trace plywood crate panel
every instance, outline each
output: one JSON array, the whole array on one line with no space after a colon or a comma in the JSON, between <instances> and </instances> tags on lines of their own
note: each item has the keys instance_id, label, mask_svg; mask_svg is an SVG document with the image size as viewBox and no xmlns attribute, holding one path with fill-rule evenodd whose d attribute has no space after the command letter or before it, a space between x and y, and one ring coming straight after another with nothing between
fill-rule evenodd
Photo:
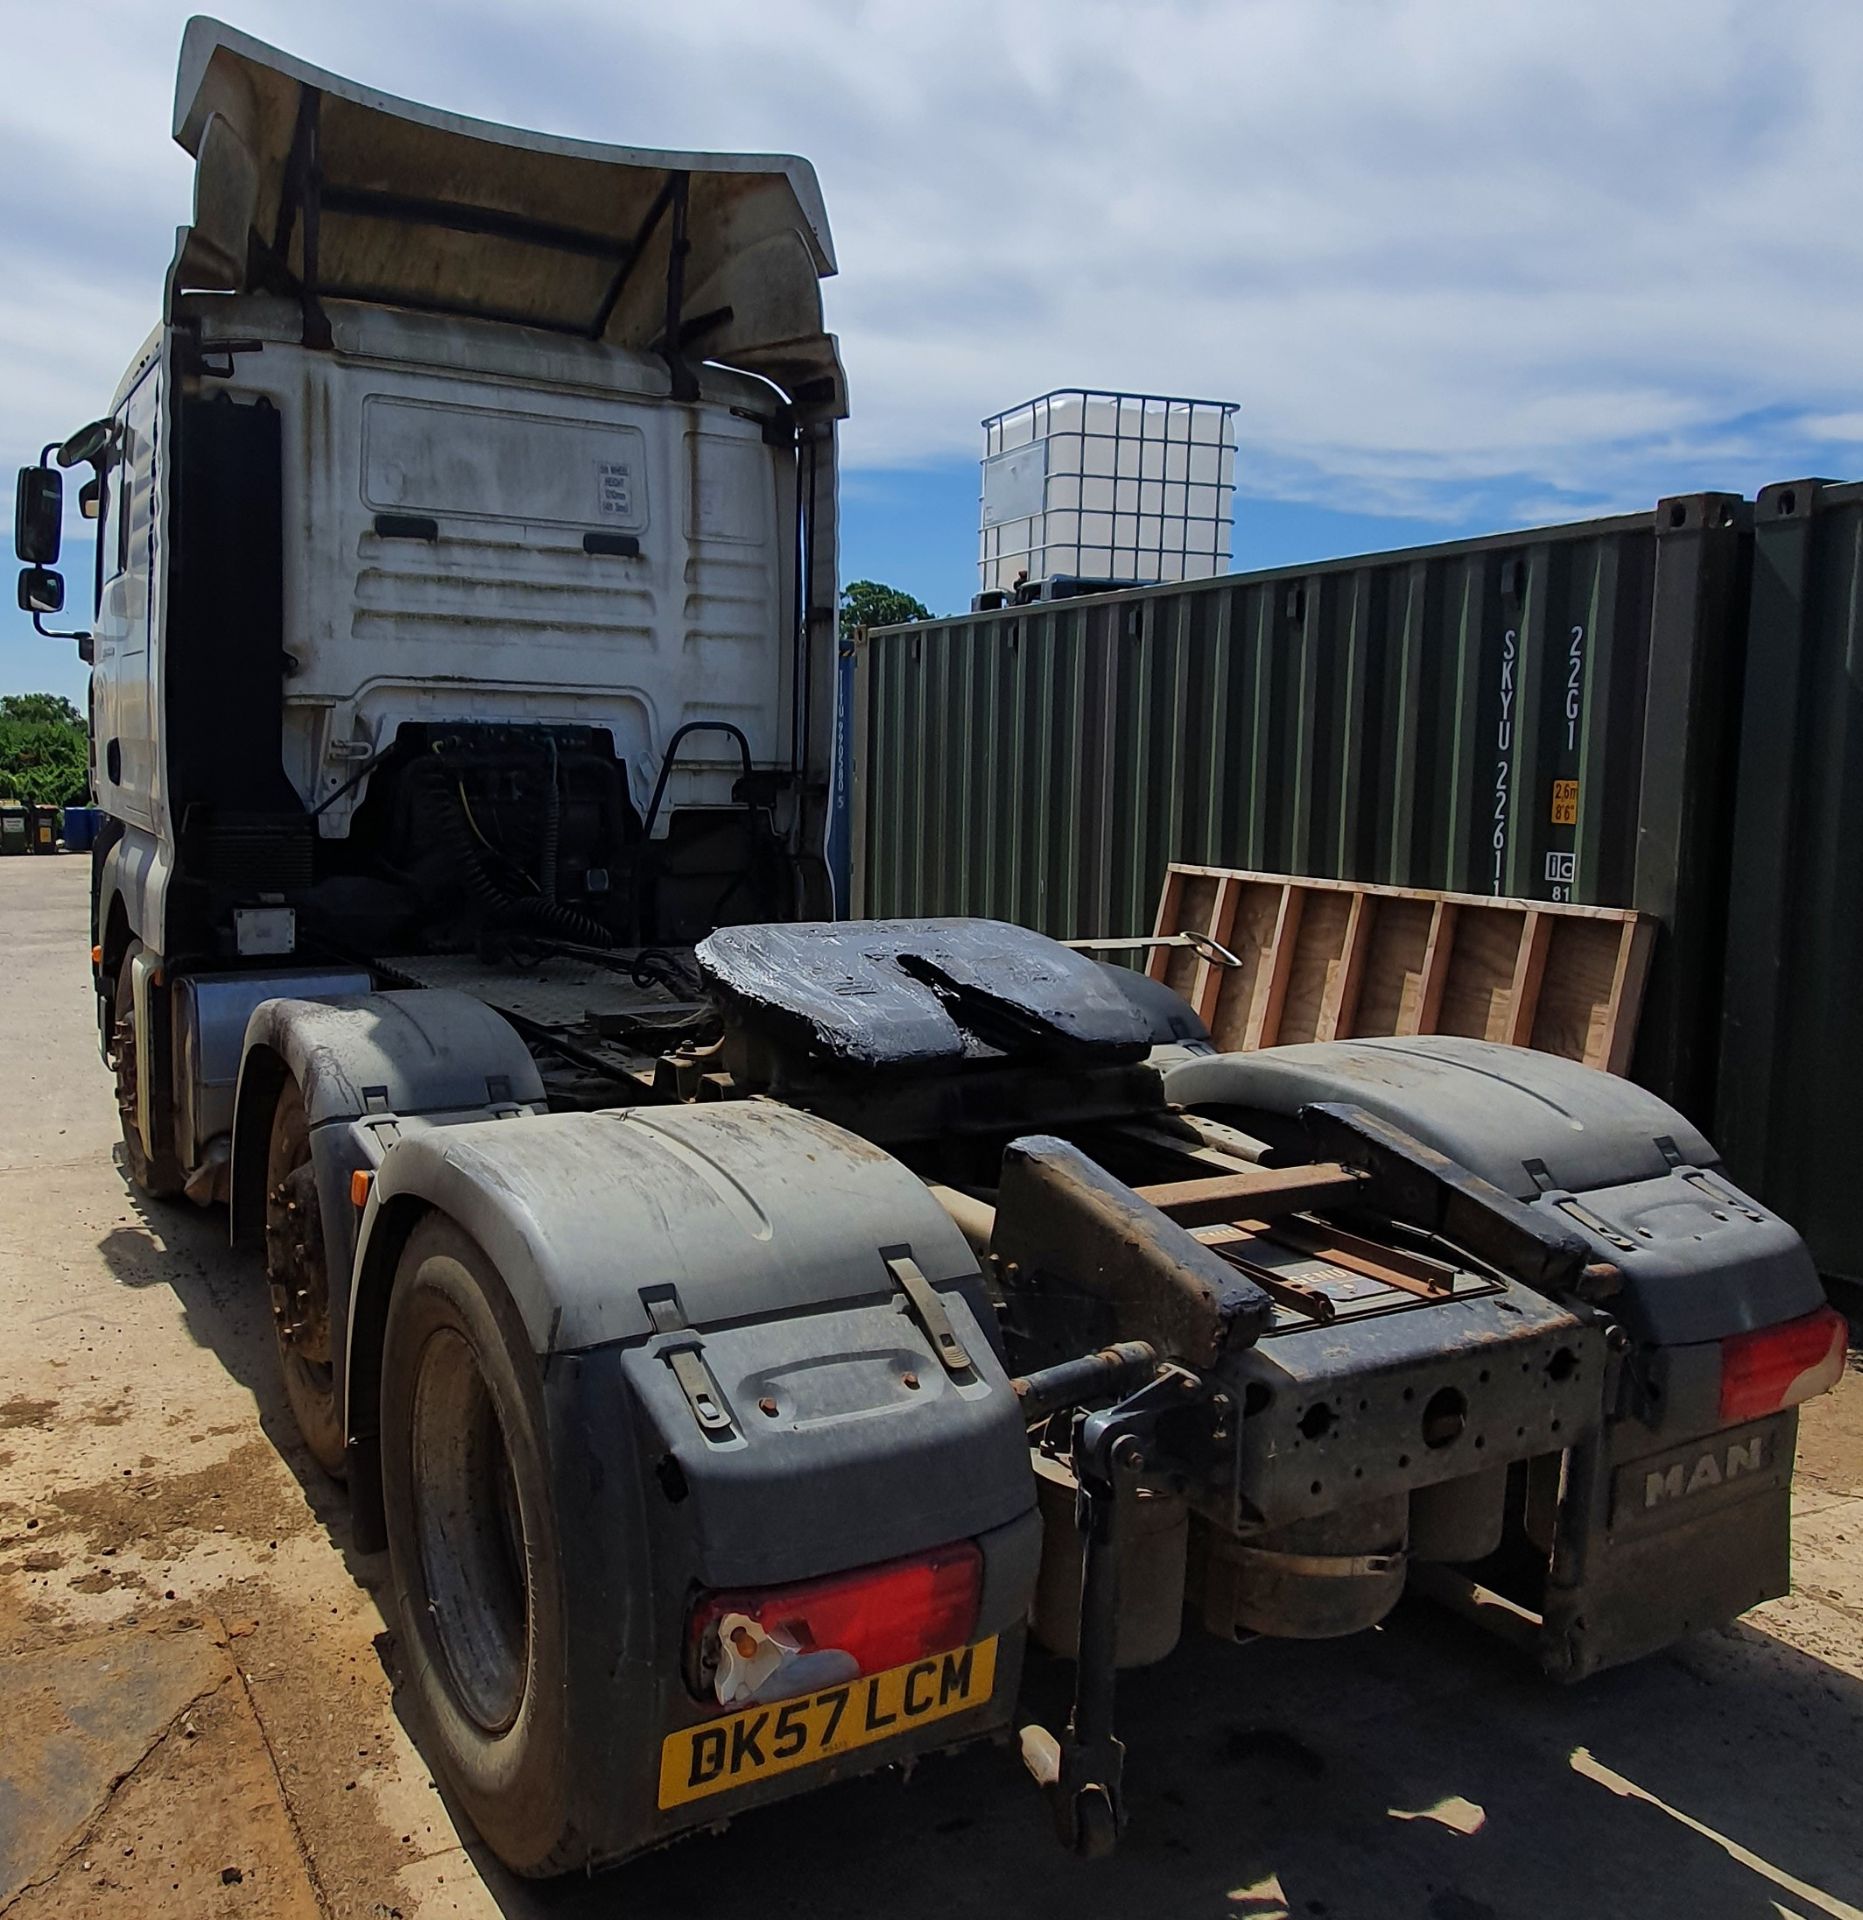
<instances>
[{"instance_id":1,"label":"plywood crate panel","mask_svg":"<svg viewBox=\"0 0 1863 1920\"><path fill-rule=\"evenodd\" d=\"M1654 925L1636 912L1175 864L1167 871L1156 924L1157 935L1200 934L1231 956L1227 962L1187 946L1154 947L1147 971L1187 997L1224 1051L1341 1038L1443 1033L1534 1047L1621 1074L1628 1067Z\"/></svg>"}]
</instances>

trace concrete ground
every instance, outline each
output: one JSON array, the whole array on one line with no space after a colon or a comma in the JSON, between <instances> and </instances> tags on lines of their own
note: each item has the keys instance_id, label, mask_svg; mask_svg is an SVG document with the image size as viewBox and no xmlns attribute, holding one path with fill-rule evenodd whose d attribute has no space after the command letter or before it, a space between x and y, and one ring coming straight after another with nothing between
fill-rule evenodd
<instances>
[{"instance_id":1,"label":"concrete ground","mask_svg":"<svg viewBox=\"0 0 1863 1920\"><path fill-rule=\"evenodd\" d=\"M376 1607L385 1566L352 1550L344 1504L297 1445L275 1378L265 1293L253 1266L224 1248L224 1215L138 1201L115 1166L116 1113L95 1043L86 959L86 861L0 861L0 1482L0 1915L37 1915L524 1916L917 1916L1393 1916L1432 1920L1674 1913L1698 1920L1863 1914L1863 1378L1810 1408L1800 1457L1796 1594L1640 1666L1564 1691L1542 1683L1496 1643L1419 1603L1381 1630L1334 1646L1193 1642L1124 1689L1132 1832L1114 1861L1082 1867L1058 1853L1035 1795L1007 1751L984 1749L778 1807L613 1875L542 1888L510 1880L451 1818L397 1712L395 1634Z\"/></svg>"}]
</instances>

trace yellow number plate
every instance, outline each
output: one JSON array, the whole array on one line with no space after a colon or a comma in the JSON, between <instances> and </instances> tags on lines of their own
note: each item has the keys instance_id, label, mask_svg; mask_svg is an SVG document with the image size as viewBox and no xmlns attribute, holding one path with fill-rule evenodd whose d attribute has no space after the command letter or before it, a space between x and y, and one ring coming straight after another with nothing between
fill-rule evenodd
<instances>
[{"instance_id":1,"label":"yellow number plate","mask_svg":"<svg viewBox=\"0 0 1863 1920\"><path fill-rule=\"evenodd\" d=\"M891 1737L983 1704L990 1697L994 1684L997 1641L993 1639L785 1702L752 1708L666 1736L662 1748L658 1804L664 1809L767 1779Z\"/></svg>"}]
</instances>

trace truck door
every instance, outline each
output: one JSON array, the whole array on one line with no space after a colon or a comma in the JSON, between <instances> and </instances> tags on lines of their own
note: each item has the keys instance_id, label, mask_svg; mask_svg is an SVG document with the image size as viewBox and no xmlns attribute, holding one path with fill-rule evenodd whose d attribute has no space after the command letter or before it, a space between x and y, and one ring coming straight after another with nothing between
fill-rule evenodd
<instances>
[{"instance_id":1,"label":"truck door","mask_svg":"<svg viewBox=\"0 0 1863 1920\"><path fill-rule=\"evenodd\" d=\"M93 654L94 750L98 798L106 811L119 818L153 830L157 758L151 678L156 609L158 449L160 360L146 370L116 414L116 434L103 488L103 510L98 527L97 591Z\"/></svg>"}]
</instances>

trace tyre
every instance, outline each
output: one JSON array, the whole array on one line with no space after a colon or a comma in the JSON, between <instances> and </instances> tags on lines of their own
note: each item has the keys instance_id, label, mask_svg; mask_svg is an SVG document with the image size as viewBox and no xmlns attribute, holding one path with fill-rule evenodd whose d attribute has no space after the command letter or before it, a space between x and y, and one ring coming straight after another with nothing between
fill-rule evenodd
<instances>
[{"instance_id":1,"label":"tyre","mask_svg":"<svg viewBox=\"0 0 1863 1920\"><path fill-rule=\"evenodd\" d=\"M268 1147L265 1186L265 1258L282 1379L286 1397L300 1433L319 1465L334 1479L344 1479L346 1468L344 1424L338 1400L326 1253L304 1104L298 1082L287 1076L275 1107Z\"/></svg>"},{"instance_id":2,"label":"tyre","mask_svg":"<svg viewBox=\"0 0 1863 1920\"><path fill-rule=\"evenodd\" d=\"M482 1249L452 1222L432 1214L414 1230L399 1263L385 1328L380 1419L385 1520L407 1677L427 1734L424 1749L494 1852L516 1872L537 1877L585 1864L587 1852L569 1826L570 1790L581 1769L569 1743L565 1600L538 1368L505 1287Z\"/></svg>"},{"instance_id":3,"label":"tyre","mask_svg":"<svg viewBox=\"0 0 1863 1920\"><path fill-rule=\"evenodd\" d=\"M133 1184L151 1197L169 1198L182 1192L186 1174L171 1149L164 1148L152 1153L145 1147L138 1124L139 1078L143 1066L138 1057L133 1014L133 962L143 951L142 943L132 940L119 967L112 1009L112 1064L114 1068L125 1167ZM167 1102L152 1088L150 1103L152 1114L159 1113Z\"/></svg>"}]
</instances>

